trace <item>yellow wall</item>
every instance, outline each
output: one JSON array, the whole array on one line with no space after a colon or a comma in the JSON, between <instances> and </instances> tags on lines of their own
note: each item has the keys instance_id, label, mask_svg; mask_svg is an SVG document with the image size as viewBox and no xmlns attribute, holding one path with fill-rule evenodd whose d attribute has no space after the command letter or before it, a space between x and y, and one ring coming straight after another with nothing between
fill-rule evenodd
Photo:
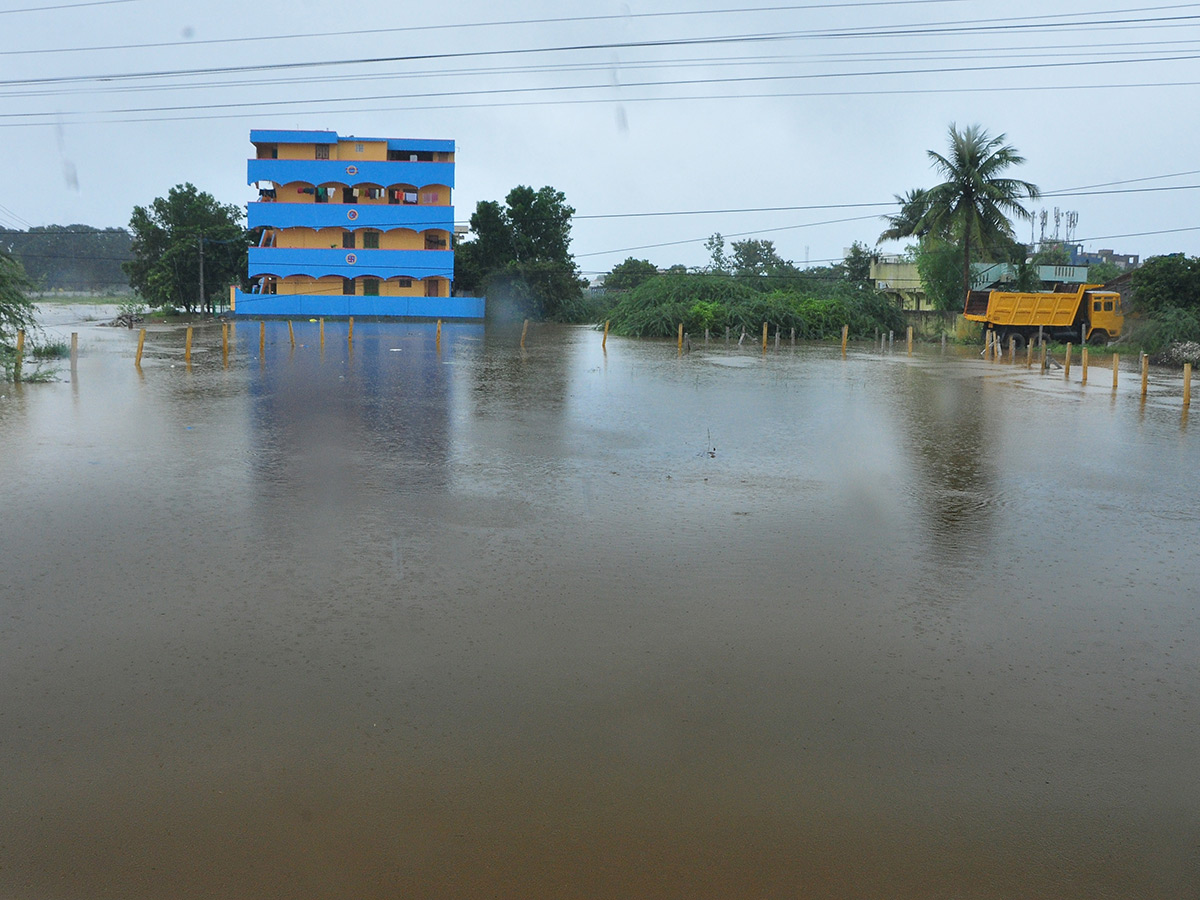
<instances>
[{"instance_id":1,"label":"yellow wall","mask_svg":"<svg viewBox=\"0 0 1200 900\"><path fill-rule=\"evenodd\" d=\"M419 190L418 205L427 205L448 206L451 202L451 193L450 188L444 185L430 185ZM432 201L427 198L431 194L437 194L437 201Z\"/></svg>"},{"instance_id":2,"label":"yellow wall","mask_svg":"<svg viewBox=\"0 0 1200 900\"><path fill-rule=\"evenodd\" d=\"M343 286L341 277L325 277L315 280L305 276L290 276L277 282L276 293L282 295L308 294L331 295L342 295ZM395 278L380 282L379 296L426 296L426 282L414 277L409 287L401 287ZM438 277L438 297L449 297L449 280ZM363 283L360 277L356 282L355 289L356 296L363 296Z\"/></svg>"},{"instance_id":3,"label":"yellow wall","mask_svg":"<svg viewBox=\"0 0 1200 900\"><path fill-rule=\"evenodd\" d=\"M311 186L304 182L293 182L283 185L276 185L276 202L287 203L315 203L315 196L312 194L305 194L299 193L298 189L302 187L307 187Z\"/></svg>"},{"instance_id":4,"label":"yellow wall","mask_svg":"<svg viewBox=\"0 0 1200 900\"><path fill-rule=\"evenodd\" d=\"M305 144L293 144L281 143L277 145L279 159L290 160L313 160L315 157L315 145L311 143Z\"/></svg>"},{"instance_id":5,"label":"yellow wall","mask_svg":"<svg viewBox=\"0 0 1200 900\"><path fill-rule=\"evenodd\" d=\"M343 249L343 236L347 229L333 228L316 229L296 227L275 230L275 248ZM425 250L425 234L437 235L446 243L445 249L449 249L450 234L443 230L432 229L427 232L418 232L407 229L398 229L379 233L379 250ZM355 231L355 248L364 249L364 233L373 229L363 229Z\"/></svg>"},{"instance_id":6,"label":"yellow wall","mask_svg":"<svg viewBox=\"0 0 1200 900\"><path fill-rule=\"evenodd\" d=\"M365 141L343 140L338 143L338 159L344 160L387 161L387 141Z\"/></svg>"}]
</instances>

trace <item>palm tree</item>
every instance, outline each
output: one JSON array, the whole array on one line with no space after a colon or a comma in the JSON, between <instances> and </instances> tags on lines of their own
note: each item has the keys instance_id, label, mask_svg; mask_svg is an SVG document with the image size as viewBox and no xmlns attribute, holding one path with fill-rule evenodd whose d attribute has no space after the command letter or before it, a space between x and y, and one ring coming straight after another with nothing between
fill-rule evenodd
<instances>
[{"instance_id":1,"label":"palm tree","mask_svg":"<svg viewBox=\"0 0 1200 900\"><path fill-rule=\"evenodd\" d=\"M928 150L929 159L946 180L927 191L928 208L922 222L931 232L955 238L961 243L963 254L963 286L964 298L970 288L970 263L972 246L988 248L1005 239L1011 240L1014 233L1008 216L1027 220L1032 216L1019 202L1022 198L1035 199L1041 195L1037 186L1028 182L999 176L1006 169L1026 162L1013 146L1004 144L1006 135L991 136L978 125L968 126L960 132L952 122L949 131L950 146L948 156Z\"/></svg>"},{"instance_id":2,"label":"palm tree","mask_svg":"<svg viewBox=\"0 0 1200 900\"><path fill-rule=\"evenodd\" d=\"M907 237L924 237L928 230L923 221L929 209L928 191L918 188L909 191L906 195L894 195L900 210L898 214L883 217L889 226L878 238L877 244L889 240L896 240Z\"/></svg>"}]
</instances>

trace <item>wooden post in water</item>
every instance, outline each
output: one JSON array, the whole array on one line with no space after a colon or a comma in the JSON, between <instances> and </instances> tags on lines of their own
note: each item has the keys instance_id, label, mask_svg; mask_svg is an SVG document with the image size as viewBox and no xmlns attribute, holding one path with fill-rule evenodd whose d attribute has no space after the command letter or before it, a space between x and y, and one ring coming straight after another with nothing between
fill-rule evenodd
<instances>
[{"instance_id":1,"label":"wooden post in water","mask_svg":"<svg viewBox=\"0 0 1200 900\"><path fill-rule=\"evenodd\" d=\"M1190 406L1191 393L1192 363L1185 363L1183 367L1183 406L1185 410Z\"/></svg>"},{"instance_id":2,"label":"wooden post in water","mask_svg":"<svg viewBox=\"0 0 1200 900\"><path fill-rule=\"evenodd\" d=\"M1032 343L1027 342L1027 358L1026 362L1027 368L1030 368L1032 364L1032 353L1033 347Z\"/></svg>"},{"instance_id":3,"label":"wooden post in water","mask_svg":"<svg viewBox=\"0 0 1200 900\"><path fill-rule=\"evenodd\" d=\"M726 325L725 332L725 343L727 347L730 339L730 327Z\"/></svg>"},{"instance_id":4,"label":"wooden post in water","mask_svg":"<svg viewBox=\"0 0 1200 900\"><path fill-rule=\"evenodd\" d=\"M1118 386L1119 358L1119 354L1115 353L1113 355L1112 368L1112 385L1114 392Z\"/></svg>"},{"instance_id":5,"label":"wooden post in water","mask_svg":"<svg viewBox=\"0 0 1200 900\"><path fill-rule=\"evenodd\" d=\"M19 382L22 362L25 339L25 330L18 330L17 335L15 363L14 366L14 380Z\"/></svg>"},{"instance_id":6,"label":"wooden post in water","mask_svg":"<svg viewBox=\"0 0 1200 900\"><path fill-rule=\"evenodd\" d=\"M606 344L610 326L610 320L606 320L605 322L603 338L602 339L602 351L606 352ZM706 331L706 342L707 340L707 329Z\"/></svg>"},{"instance_id":7,"label":"wooden post in water","mask_svg":"<svg viewBox=\"0 0 1200 900\"><path fill-rule=\"evenodd\" d=\"M229 332L228 323L222 323L222 357L224 367L228 368L228 330Z\"/></svg>"},{"instance_id":8,"label":"wooden post in water","mask_svg":"<svg viewBox=\"0 0 1200 900\"><path fill-rule=\"evenodd\" d=\"M1148 389L1148 376L1149 360L1148 355L1143 352L1141 356L1141 398L1145 400Z\"/></svg>"},{"instance_id":9,"label":"wooden post in water","mask_svg":"<svg viewBox=\"0 0 1200 900\"><path fill-rule=\"evenodd\" d=\"M322 316L319 320L319 340L320 350L323 351L324 347L324 342L325 338L324 333L324 320Z\"/></svg>"},{"instance_id":10,"label":"wooden post in water","mask_svg":"<svg viewBox=\"0 0 1200 900\"><path fill-rule=\"evenodd\" d=\"M848 332L848 324L844 324L842 330L841 352L843 357L845 358L847 354Z\"/></svg>"},{"instance_id":11,"label":"wooden post in water","mask_svg":"<svg viewBox=\"0 0 1200 900\"><path fill-rule=\"evenodd\" d=\"M524 319L520 342L520 347L523 351L525 348L525 342L528 328L529 320ZM680 326L680 332L682 335L682 326Z\"/></svg>"},{"instance_id":12,"label":"wooden post in water","mask_svg":"<svg viewBox=\"0 0 1200 900\"><path fill-rule=\"evenodd\" d=\"M288 322L288 326L290 345L293 350L295 346L295 341L293 323L289 318Z\"/></svg>"},{"instance_id":13,"label":"wooden post in water","mask_svg":"<svg viewBox=\"0 0 1200 900\"><path fill-rule=\"evenodd\" d=\"M768 323L764 321L762 331L762 351L765 353L767 349L768 335Z\"/></svg>"},{"instance_id":14,"label":"wooden post in water","mask_svg":"<svg viewBox=\"0 0 1200 900\"><path fill-rule=\"evenodd\" d=\"M1043 373L1047 371L1047 357L1048 351L1045 343L1043 341L1041 344L1041 355L1040 353L1041 367Z\"/></svg>"},{"instance_id":15,"label":"wooden post in water","mask_svg":"<svg viewBox=\"0 0 1200 900\"><path fill-rule=\"evenodd\" d=\"M678 335L677 348L679 355L682 355L683 343L683 329L684 327L682 323L679 323L678 328Z\"/></svg>"},{"instance_id":16,"label":"wooden post in water","mask_svg":"<svg viewBox=\"0 0 1200 900\"><path fill-rule=\"evenodd\" d=\"M261 359L265 354L265 321L260 321L260 341L259 354Z\"/></svg>"},{"instance_id":17,"label":"wooden post in water","mask_svg":"<svg viewBox=\"0 0 1200 900\"><path fill-rule=\"evenodd\" d=\"M1088 347L1084 344L1081 348L1081 384L1086 384L1087 380L1089 357Z\"/></svg>"},{"instance_id":18,"label":"wooden post in water","mask_svg":"<svg viewBox=\"0 0 1200 900\"><path fill-rule=\"evenodd\" d=\"M440 348L440 344L442 325L442 320L438 318L436 326L435 344ZM522 347L524 340L524 333L522 339Z\"/></svg>"},{"instance_id":19,"label":"wooden post in water","mask_svg":"<svg viewBox=\"0 0 1200 900\"><path fill-rule=\"evenodd\" d=\"M185 363L190 366L191 358L191 351L193 335L193 325L188 325L186 330L185 339Z\"/></svg>"},{"instance_id":20,"label":"wooden post in water","mask_svg":"<svg viewBox=\"0 0 1200 900\"><path fill-rule=\"evenodd\" d=\"M143 328L140 330L135 360L135 367L140 369L140 365L143 353L145 338L147 329Z\"/></svg>"},{"instance_id":21,"label":"wooden post in water","mask_svg":"<svg viewBox=\"0 0 1200 900\"><path fill-rule=\"evenodd\" d=\"M1044 347L1045 344L1044 339L1043 325L1038 325L1038 342L1040 346Z\"/></svg>"},{"instance_id":22,"label":"wooden post in water","mask_svg":"<svg viewBox=\"0 0 1200 900\"><path fill-rule=\"evenodd\" d=\"M1064 379L1069 377L1071 362L1072 350L1073 346L1071 342L1067 342L1065 348L1064 373Z\"/></svg>"},{"instance_id":23,"label":"wooden post in water","mask_svg":"<svg viewBox=\"0 0 1200 900\"><path fill-rule=\"evenodd\" d=\"M778 352L780 341L780 328L778 325L775 334L774 345L774 349Z\"/></svg>"},{"instance_id":24,"label":"wooden post in water","mask_svg":"<svg viewBox=\"0 0 1200 900\"><path fill-rule=\"evenodd\" d=\"M348 318L348 343L353 343L354 323L354 319L352 316ZM440 319L439 322L440 325Z\"/></svg>"},{"instance_id":25,"label":"wooden post in water","mask_svg":"<svg viewBox=\"0 0 1200 900\"><path fill-rule=\"evenodd\" d=\"M76 368L78 352L78 332L72 332L71 339L70 364L72 371Z\"/></svg>"},{"instance_id":26,"label":"wooden post in water","mask_svg":"<svg viewBox=\"0 0 1200 900\"><path fill-rule=\"evenodd\" d=\"M907 355L912 357L913 345L913 328L910 324L907 328Z\"/></svg>"},{"instance_id":27,"label":"wooden post in water","mask_svg":"<svg viewBox=\"0 0 1200 900\"><path fill-rule=\"evenodd\" d=\"M1015 365L1016 352L1015 335L1010 335L1010 344L1009 349L1010 363Z\"/></svg>"},{"instance_id":28,"label":"wooden post in water","mask_svg":"<svg viewBox=\"0 0 1200 900\"><path fill-rule=\"evenodd\" d=\"M790 343L793 347L795 344L795 339L796 335L795 331L795 327L792 327L790 331Z\"/></svg>"}]
</instances>

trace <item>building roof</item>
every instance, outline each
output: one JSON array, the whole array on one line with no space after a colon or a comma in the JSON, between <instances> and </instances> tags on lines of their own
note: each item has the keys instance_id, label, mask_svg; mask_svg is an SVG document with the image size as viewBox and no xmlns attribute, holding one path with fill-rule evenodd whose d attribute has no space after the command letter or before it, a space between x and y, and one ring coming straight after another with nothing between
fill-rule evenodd
<instances>
[{"instance_id":1,"label":"building roof","mask_svg":"<svg viewBox=\"0 0 1200 900\"><path fill-rule=\"evenodd\" d=\"M404 150L446 152L454 152L454 141L441 139L391 138L368 137L351 135L341 136L334 131L322 130L286 130L252 129L250 133L250 139L253 144L268 143L334 144L340 141L386 142L389 150Z\"/></svg>"}]
</instances>

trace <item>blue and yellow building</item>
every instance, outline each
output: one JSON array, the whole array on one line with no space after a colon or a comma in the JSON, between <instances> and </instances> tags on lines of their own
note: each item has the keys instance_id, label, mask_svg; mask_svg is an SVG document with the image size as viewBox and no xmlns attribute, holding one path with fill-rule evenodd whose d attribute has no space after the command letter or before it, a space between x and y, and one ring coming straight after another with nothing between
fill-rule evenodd
<instances>
[{"instance_id":1,"label":"blue and yellow building","mask_svg":"<svg viewBox=\"0 0 1200 900\"><path fill-rule=\"evenodd\" d=\"M394 316L471 319L483 317L483 299L453 296L454 141L344 137L330 131L251 130L256 156L248 161L248 183L258 187L259 199L248 205L248 227L259 236L249 252L250 292L234 289L231 305L236 316Z\"/></svg>"}]
</instances>

